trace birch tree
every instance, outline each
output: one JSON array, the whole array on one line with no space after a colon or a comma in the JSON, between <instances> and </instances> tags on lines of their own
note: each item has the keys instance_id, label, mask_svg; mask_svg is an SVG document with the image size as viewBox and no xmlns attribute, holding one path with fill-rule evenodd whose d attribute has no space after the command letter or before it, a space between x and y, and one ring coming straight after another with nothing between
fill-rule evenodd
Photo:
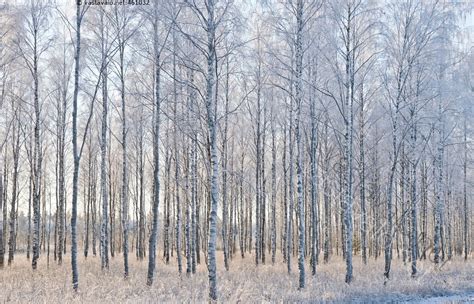
<instances>
[{"instance_id":1,"label":"birch tree","mask_svg":"<svg viewBox=\"0 0 474 304\"><path fill-rule=\"evenodd\" d=\"M40 95L40 72L38 68L40 60L50 45L49 38L46 31L50 10L49 5L41 0L36 0L31 2L26 9L27 13L24 15L25 21L25 33L19 37L16 43L19 53L27 67L33 80L33 99L34 121L33 135L34 139L33 154L34 167L33 172L33 249L32 269L36 270L40 252L40 228L41 214L40 207L41 191L42 165L43 157L41 147L41 107L39 93Z\"/></svg>"},{"instance_id":2,"label":"birch tree","mask_svg":"<svg viewBox=\"0 0 474 304\"><path fill-rule=\"evenodd\" d=\"M160 178L159 174L160 164L160 151L159 147L160 139L160 125L161 97L160 93L161 69L161 53L162 49L159 38L159 9L158 0L154 4L150 22L151 22L153 29L153 65L154 81L153 86L154 90L153 103L153 176L152 220L152 230L149 239L149 244L147 281L147 285L151 286L153 282L154 272L156 265L156 246L158 230L158 211L160 196Z\"/></svg>"},{"instance_id":3,"label":"birch tree","mask_svg":"<svg viewBox=\"0 0 474 304\"><path fill-rule=\"evenodd\" d=\"M219 20L216 15L215 0L205 0L207 15L203 21L207 25L206 29L207 39L207 50L206 55L207 63L206 86L206 104L207 122L210 151L210 165L211 173L210 177L211 201L211 211L209 219L208 263L209 281L209 297L211 301L217 301L217 271L216 260L217 226L218 190L218 164L217 141L216 109L215 82L215 72L217 63L215 57L217 56L216 51L216 30ZM195 5L194 10L201 12Z\"/></svg>"},{"instance_id":4,"label":"birch tree","mask_svg":"<svg viewBox=\"0 0 474 304\"><path fill-rule=\"evenodd\" d=\"M108 143L107 139L108 129L108 74L109 46L110 40L108 31L106 28L106 14L104 10L100 10L99 15L99 27L100 31L99 35L100 39L101 59L100 75L102 88L102 104L100 148L101 152L100 178L101 190L101 197L102 205L101 212L102 216L101 221L100 247L101 257L101 268L105 269L109 267L109 238L108 223L109 212L108 208L109 198L108 180L107 155L107 149Z\"/></svg>"},{"instance_id":5,"label":"birch tree","mask_svg":"<svg viewBox=\"0 0 474 304\"><path fill-rule=\"evenodd\" d=\"M342 215L343 223L342 227L343 233L342 237L343 241L343 253L346 263L346 283L350 283L353 278L352 270L353 242L353 163L354 159L353 152L354 122L354 104L356 97L356 92L359 82L358 77L362 68L371 60L372 56L365 58L361 56L367 51L367 40L366 36L370 35L371 24L366 17L368 9L365 3L359 0L351 0L340 2L341 7L332 6L335 22L338 28L336 46L337 51L340 55L341 62L336 64L336 82L341 93L336 94L324 89L323 93L332 99L336 102L344 124L343 140L340 144L342 149L343 157L343 166L341 166L341 172L343 169L342 182L343 194Z\"/></svg>"},{"instance_id":6,"label":"birch tree","mask_svg":"<svg viewBox=\"0 0 474 304\"><path fill-rule=\"evenodd\" d=\"M389 31L385 36L386 42L394 47L388 53L391 63L386 71L392 73L389 77L390 83L385 83L385 85L388 95L392 134L392 149L390 157L390 161L391 165L389 173L389 179L387 187L387 203L386 207L387 221L387 227L385 230L385 243L384 250L385 262L384 275L387 280L390 274L392 255L393 233L393 207L394 181L396 173L396 169L400 153L404 140L407 126L402 124L401 111L406 103L406 99L410 76L413 75L413 71L416 63L423 54L431 40L436 29L433 23L434 18L424 18L424 14L434 17L437 6L437 1L426 4L410 0L390 3L389 8L391 16L387 22L387 27Z\"/></svg>"},{"instance_id":7,"label":"birch tree","mask_svg":"<svg viewBox=\"0 0 474 304\"><path fill-rule=\"evenodd\" d=\"M467 200L467 169L468 157L467 128L467 111L465 111L464 116L463 131L464 147L463 174L463 201L464 221L463 230L464 252L464 260L468 260L469 248L468 232L469 222L469 210ZM471 87L471 92L474 92L474 86Z\"/></svg>"},{"instance_id":8,"label":"birch tree","mask_svg":"<svg viewBox=\"0 0 474 304\"><path fill-rule=\"evenodd\" d=\"M128 170L127 139L127 134L128 130L127 123L126 98L126 86L125 82L126 74L126 49L130 39L136 31L136 26L131 22L132 16L123 7L119 10L116 6L115 11L115 24L117 33L118 65L119 90L120 91L122 124L121 144L122 148L122 172L121 195L121 213L123 240L122 243L122 247L124 263L124 277L127 278L129 274L128 253L128 232L129 218L128 220L129 199L128 178L129 174Z\"/></svg>"},{"instance_id":9,"label":"birch tree","mask_svg":"<svg viewBox=\"0 0 474 304\"><path fill-rule=\"evenodd\" d=\"M186 280L199 271L201 260L207 268L209 302L229 298L219 294L220 273L227 273L235 261L260 268L267 262L286 267L289 277L298 265L298 290L305 289L307 266L316 280L320 251L322 263L343 259L347 285L357 276L356 260L360 255L362 269L369 270L372 261L383 263L385 285L396 267L415 278L432 256L439 271L444 261L461 258L469 261L471 252L470 155L471 125L469 118L473 87L469 81L472 57L460 37L457 4L434 0L368 1L362 0L310 1L269 0L257 3L242 3L229 0L154 1L151 6L129 8L76 3L75 12L44 0L27 1L5 14L0 4L0 207L0 269L8 249L8 264L13 265L24 250L28 259L33 246L32 267L39 268L41 250L49 267L52 240L58 264L69 259L66 249L69 239L73 290L79 291L79 266L95 264L96 240L100 235L100 274L107 276L120 267L125 279L130 277L130 255L136 250L137 264L147 257L146 285L151 286L157 278L157 251L163 252L162 260L181 276L186 261ZM12 18L19 29L4 36L4 15ZM85 259L78 258L76 250L83 250Z\"/></svg>"},{"instance_id":10,"label":"birch tree","mask_svg":"<svg viewBox=\"0 0 474 304\"><path fill-rule=\"evenodd\" d=\"M12 194L10 212L9 229L10 231L8 243L9 248L8 257L8 265L12 264L14 257L14 253L16 246L16 234L17 208L19 192L18 188L19 180L19 169L20 147L20 134L21 122L19 105L16 106L12 105L13 113L12 142L13 170L12 190Z\"/></svg>"},{"instance_id":11,"label":"birch tree","mask_svg":"<svg viewBox=\"0 0 474 304\"><path fill-rule=\"evenodd\" d=\"M192 44L200 50L206 61L207 65L205 75L205 91L204 96L206 119L206 128L208 140L210 161L209 166L210 211L209 218L208 257L209 287L209 298L212 302L217 300L217 281L216 256L217 234L217 215L218 199L219 195L218 190L218 175L217 124L216 72L218 66L217 57L218 35L217 31L222 21L230 3L225 1L213 0L204 0L203 3L187 3L187 6L193 14L200 22L205 35L205 42L200 43L196 38L184 32L185 36L190 40Z\"/></svg>"},{"instance_id":12,"label":"birch tree","mask_svg":"<svg viewBox=\"0 0 474 304\"><path fill-rule=\"evenodd\" d=\"M274 265L276 260L277 240L277 221L276 214L277 206L276 200L277 190L276 179L277 181L276 174L277 159L276 156L276 137L275 116L274 112L275 110L273 107L272 112L271 123L270 121L271 127L271 154L272 156L271 173L271 227L270 231L271 235L271 257L272 265Z\"/></svg>"},{"instance_id":13,"label":"birch tree","mask_svg":"<svg viewBox=\"0 0 474 304\"><path fill-rule=\"evenodd\" d=\"M87 6L81 7L79 1L76 5L76 22L74 30L75 32L74 73L73 109L72 112L72 132L73 158L74 166L73 170L72 199L71 203L72 207L71 222L71 256L72 276L73 290L77 292L79 284L79 277L77 263L77 213L78 191L79 176L80 160L84 144L88 126L92 116L92 105L81 146L79 147L77 139L78 135L77 128L78 103L80 68L81 44L81 27L84 16L87 10Z\"/></svg>"},{"instance_id":14,"label":"birch tree","mask_svg":"<svg viewBox=\"0 0 474 304\"><path fill-rule=\"evenodd\" d=\"M316 267L318 262L319 242L318 243L319 235L318 227L319 225L318 200L318 158L317 154L318 138L317 118L316 111L316 99L314 86L316 81L316 73L317 65L315 65L313 69L309 68L309 76L313 84L310 89L309 95L311 128L310 141L310 161L311 195L311 271L313 276L316 275Z\"/></svg>"},{"instance_id":15,"label":"birch tree","mask_svg":"<svg viewBox=\"0 0 474 304\"><path fill-rule=\"evenodd\" d=\"M295 90L296 114L295 128L297 151L297 192L298 202L299 224L298 230L299 234L299 244L298 248L299 256L298 260L299 276L299 288L301 289L305 287L305 268L304 264L305 242L304 236L305 230L305 213L303 201L303 159L302 161L303 147L301 129L303 89L302 85L303 59L303 41L304 13L303 0L298 0L296 6L296 43L295 47L296 51L295 59L296 63L295 78Z\"/></svg>"}]
</instances>

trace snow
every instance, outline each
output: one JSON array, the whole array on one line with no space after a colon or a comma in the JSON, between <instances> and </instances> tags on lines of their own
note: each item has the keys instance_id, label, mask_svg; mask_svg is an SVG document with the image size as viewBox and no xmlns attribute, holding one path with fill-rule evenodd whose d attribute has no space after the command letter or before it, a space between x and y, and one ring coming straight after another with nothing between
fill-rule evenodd
<instances>
[{"instance_id":1,"label":"snow","mask_svg":"<svg viewBox=\"0 0 474 304\"><path fill-rule=\"evenodd\" d=\"M289 275L278 251L274 267L270 264L255 266L254 257L247 255L243 260L237 255L230 262L230 272L224 271L223 251L217 251L218 296L220 301L227 303L266 303L271 302L328 303L474 303L474 267L471 260L465 261L459 258L446 263L438 271L430 261L419 261L419 277L410 278L410 264L405 265L394 256L391 280L384 286L383 269L383 259L369 260L368 265L364 266L359 255L354 256L354 281L349 285L344 283L345 265L340 256L333 256L329 263L317 265L317 276L306 275L306 289L298 291L298 271ZM123 279L122 257L118 255L111 259L110 270L104 272L100 271L100 261L98 257L79 258L79 291L77 295L72 292L69 254L60 267L51 260L48 270L45 255L41 255L38 270L33 272L29 261L22 255L17 256L13 265L0 270L0 303L6 302L91 303L118 302L116 303L185 302L199 303L207 302L208 290L208 276L203 254L195 276L178 275L175 254L168 265L164 265L161 252L157 252L157 267L153 287L146 286L146 273L147 261L138 262L131 251L130 256L130 276L128 280ZM296 259L293 259L294 269L296 269Z\"/></svg>"}]
</instances>

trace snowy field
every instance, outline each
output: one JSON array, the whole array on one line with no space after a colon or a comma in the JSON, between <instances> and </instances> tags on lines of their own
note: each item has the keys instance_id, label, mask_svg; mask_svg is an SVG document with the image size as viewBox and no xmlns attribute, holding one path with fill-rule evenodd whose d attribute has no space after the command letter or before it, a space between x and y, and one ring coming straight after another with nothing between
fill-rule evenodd
<instances>
[{"instance_id":1,"label":"snowy field","mask_svg":"<svg viewBox=\"0 0 474 304\"><path fill-rule=\"evenodd\" d=\"M431 262L419 262L419 276L411 279L409 267L395 259L392 265L393 273L392 279L385 285L382 273L383 259L372 261L365 267L360 261L360 257L355 257L354 271L355 279L351 285L344 284L345 267L341 257L336 257L327 264L319 264L316 276L312 278L307 268L307 287L302 291L297 291L297 266L295 262L292 275L288 275L280 256L277 265L260 265L256 268L252 256L246 256L244 260L239 257L234 258L231 264L231 271L225 273L222 260L218 259L218 282L219 302L228 303L265 303L269 302L338 303L352 302L357 303L474 303L474 266L471 259L466 262L460 259L445 263L440 270L436 270ZM51 261L48 271L44 255L40 260L39 270L33 272L29 263L24 256L18 255L13 265L0 271L0 303L158 303L199 303L207 301L208 281L206 267L201 264L196 275L188 277L184 274L177 275L177 266L174 261L167 266L159 259L155 283L152 287L145 286L147 261L137 262L135 257L131 258L131 276L126 282L122 277L122 259L117 256L112 260L110 270L105 272L100 271L100 261L98 257L80 258L79 269L79 291L77 295L72 292L71 283L70 261L66 260L61 267ZM218 257L222 258L222 252L218 252Z\"/></svg>"}]
</instances>

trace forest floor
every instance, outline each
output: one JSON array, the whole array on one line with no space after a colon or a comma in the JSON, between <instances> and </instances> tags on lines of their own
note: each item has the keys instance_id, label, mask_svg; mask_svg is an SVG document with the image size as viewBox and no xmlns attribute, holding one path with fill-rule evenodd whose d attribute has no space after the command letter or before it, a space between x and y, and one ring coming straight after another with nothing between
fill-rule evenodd
<instances>
[{"instance_id":1,"label":"forest floor","mask_svg":"<svg viewBox=\"0 0 474 304\"><path fill-rule=\"evenodd\" d=\"M218 288L219 302L232 303L292 302L334 302L338 303L397 302L454 303L471 303L474 299L474 264L471 259L466 262L460 258L445 263L439 270L430 261L418 262L418 275L414 278L410 278L410 265L405 265L397 259L393 260L391 280L384 286L383 269L383 259L371 260L365 267L358 256L354 256L354 281L350 285L344 284L345 266L341 257L333 257L329 263L318 265L316 276L312 277L308 264L306 270L306 289L298 291L298 270L295 257L292 274L288 274L285 266L278 255L278 263L273 266L269 263L255 267L254 260L249 254L242 260L238 255L230 262L230 271L226 272L223 267L222 252L218 252ZM72 290L69 255L60 267L51 259L48 269L45 255L41 256L38 271L32 271L30 263L23 255L18 255L11 267L7 266L0 272L0 303L20 302L27 303L198 303L207 301L207 271L204 264L198 265L198 272L193 276L187 277L185 273L186 265L183 257L183 275L178 275L176 258L167 265L159 258L153 287L146 286L147 260L139 262L132 253L130 260L130 276L127 281L123 279L121 255L112 258L109 271L101 271L99 257L79 258L79 290L76 295Z\"/></svg>"}]
</instances>

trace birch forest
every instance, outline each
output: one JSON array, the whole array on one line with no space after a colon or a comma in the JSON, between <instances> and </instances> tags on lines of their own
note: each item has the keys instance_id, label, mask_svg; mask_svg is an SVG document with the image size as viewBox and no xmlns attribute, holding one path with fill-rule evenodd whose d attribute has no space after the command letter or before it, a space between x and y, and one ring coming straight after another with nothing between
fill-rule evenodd
<instances>
[{"instance_id":1,"label":"birch forest","mask_svg":"<svg viewBox=\"0 0 474 304\"><path fill-rule=\"evenodd\" d=\"M405 302L474 300L473 226L474 188L474 2L469 0L0 0L0 303L146 303Z\"/></svg>"}]
</instances>

